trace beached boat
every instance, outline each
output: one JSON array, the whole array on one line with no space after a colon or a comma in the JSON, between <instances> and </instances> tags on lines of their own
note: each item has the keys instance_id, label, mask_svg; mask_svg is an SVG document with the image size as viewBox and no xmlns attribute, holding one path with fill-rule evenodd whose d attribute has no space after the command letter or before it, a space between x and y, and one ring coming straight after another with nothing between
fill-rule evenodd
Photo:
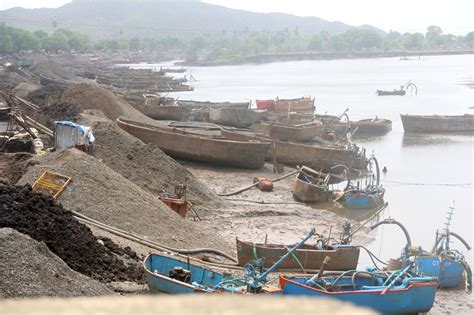
<instances>
[{"instance_id":1,"label":"beached boat","mask_svg":"<svg viewBox=\"0 0 474 315\"><path fill-rule=\"evenodd\" d=\"M392 130L392 124L391 120L385 119L381 119L377 118L371 119L365 119L351 122L351 130L354 131L356 135L360 134L369 135L382 135L387 133Z\"/></svg>"},{"instance_id":2,"label":"beached boat","mask_svg":"<svg viewBox=\"0 0 474 315\"><path fill-rule=\"evenodd\" d=\"M229 274L225 274L207 269L200 266L179 260L174 258L156 254L150 254L144 261L145 276L150 292L155 293L181 294L200 293L247 293L247 282L242 279L233 278ZM280 293L281 289L274 287L263 285L261 293Z\"/></svg>"},{"instance_id":3,"label":"beached boat","mask_svg":"<svg viewBox=\"0 0 474 315\"><path fill-rule=\"evenodd\" d=\"M248 133L241 131L230 130L222 128L221 135L226 138L238 140L259 140L271 143L272 147L268 152L267 160L275 160L279 163L283 163L291 166L304 165L327 172L332 172L331 167L341 164L346 165L350 168L354 168L362 170L366 168L367 162L364 151L359 152L357 148L350 149L335 145L331 146L313 145L275 140L270 139L262 135L256 135L253 133Z\"/></svg>"},{"instance_id":4,"label":"beached boat","mask_svg":"<svg viewBox=\"0 0 474 315\"><path fill-rule=\"evenodd\" d=\"M275 111L280 112L291 112L310 113L314 113L315 109L314 103L316 99L309 97L300 97L302 98L290 99L281 99L277 98L274 105Z\"/></svg>"},{"instance_id":5,"label":"beached boat","mask_svg":"<svg viewBox=\"0 0 474 315\"><path fill-rule=\"evenodd\" d=\"M151 292L161 292L173 294L192 293L222 293L251 294L271 293L276 294L281 293L281 289L266 285L268 275L275 270L301 247L310 238L316 233L314 227L307 236L290 249L287 249L283 255L276 260L276 262L263 272L259 272L261 269L262 260L249 261L244 267L244 277L236 278L220 273L192 264L188 261L184 262L177 259L161 255L154 254L147 257L144 262L144 267L146 274L146 279Z\"/></svg>"},{"instance_id":6,"label":"beached boat","mask_svg":"<svg viewBox=\"0 0 474 315\"><path fill-rule=\"evenodd\" d=\"M291 125L279 123L271 123L265 124L265 132L270 138L279 140L288 141L308 141L313 139L317 136L322 138L322 126L320 122L312 122L303 124Z\"/></svg>"},{"instance_id":7,"label":"beached boat","mask_svg":"<svg viewBox=\"0 0 474 315\"><path fill-rule=\"evenodd\" d=\"M383 273L378 274L370 273L366 271L357 271L353 270L339 275L327 276L323 275L319 278L311 277L280 277L280 285L285 295L335 299L371 309L382 314L422 313L427 312L432 308L435 298L437 286L436 278L426 277L414 277L407 273L401 274L402 272L389 276Z\"/></svg>"},{"instance_id":8,"label":"beached boat","mask_svg":"<svg viewBox=\"0 0 474 315\"><path fill-rule=\"evenodd\" d=\"M302 166L300 170L295 179L293 187L293 196L298 200L304 202L317 202L328 201L330 196L329 184L339 183L337 182L343 181L342 177L338 175L328 174L314 170L306 166Z\"/></svg>"},{"instance_id":9,"label":"beached boat","mask_svg":"<svg viewBox=\"0 0 474 315\"><path fill-rule=\"evenodd\" d=\"M359 257L360 249L357 247L349 245L338 245L321 247L317 245L304 245L295 252L293 256L283 262L278 268L278 270L294 271L308 270L318 270L326 256L330 256L332 260L326 268L328 270L351 270L357 267ZM264 258L264 267L267 268L271 266L282 256L289 251L286 249L293 245L257 244L236 239L238 262L239 266L243 266L250 261L260 258Z\"/></svg>"},{"instance_id":10,"label":"beached boat","mask_svg":"<svg viewBox=\"0 0 474 315\"><path fill-rule=\"evenodd\" d=\"M351 127L351 123L347 114L346 111L340 116L328 115L320 115L318 114L314 115L314 119L321 121L323 130L328 134L331 133L344 136L350 131Z\"/></svg>"},{"instance_id":11,"label":"beached boat","mask_svg":"<svg viewBox=\"0 0 474 315\"><path fill-rule=\"evenodd\" d=\"M365 185L363 188L359 183L353 186L348 178L348 184L344 192L344 197L346 206L351 209L369 209L382 207L384 203L384 196L385 190L380 183L380 171L377 160L373 155L368 159L369 173L361 180L365 180Z\"/></svg>"},{"instance_id":12,"label":"beached boat","mask_svg":"<svg viewBox=\"0 0 474 315\"><path fill-rule=\"evenodd\" d=\"M166 153L175 158L192 160L251 169L257 169L263 166L266 156L270 146L269 142L256 141L239 141L231 140L220 137L208 137L174 128L160 127L141 123L118 117L117 122L118 126L132 135L145 142L155 144Z\"/></svg>"},{"instance_id":13,"label":"beached boat","mask_svg":"<svg viewBox=\"0 0 474 315\"><path fill-rule=\"evenodd\" d=\"M260 112L249 109L243 108L239 108L223 107L221 108L210 108L209 117L211 122L223 125L236 127L241 128L248 127L264 118L265 116L265 112Z\"/></svg>"},{"instance_id":14,"label":"beached boat","mask_svg":"<svg viewBox=\"0 0 474 315\"><path fill-rule=\"evenodd\" d=\"M406 91L402 89L398 90L395 89L391 91L383 90L377 90L376 93L379 96L402 96L406 95Z\"/></svg>"},{"instance_id":15,"label":"beached boat","mask_svg":"<svg viewBox=\"0 0 474 315\"><path fill-rule=\"evenodd\" d=\"M474 131L474 115L468 114L452 116L434 115L427 116L419 115L400 115L405 133L425 133L448 132L470 132Z\"/></svg>"},{"instance_id":16,"label":"beached boat","mask_svg":"<svg viewBox=\"0 0 474 315\"><path fill-rule=\"evenodd\" d=\"M225 108L229 107L234 108L250 108L250 102L217 102L203 101L183 100L179 100L178 98L177 103L178 105L187 107L192 108Z\"/></svg>"},{"instance_id":17,"label":"beached boat","mask_svg":"<svg viewBox=\"0 0 474 315\"><path fill-rule=\"evenodd\" d=\"M67 86L73 84L74 84L74 82L69 80L55 78L47 75L45 74L39 74L40 81L41 85L46 86Z\"/></svg>"},{"instance_id":18,"label":"beached boat","mask_svg":"<svg viewBox=\"0 0 474 315\"><path fill-rule=\"evenodd\" d=\"M184 107L180 106L166 105L162 106L148 105L142 105L136 104L132 106L145 115L153 119L160 120L166 120L183 121L187 120L187 117L190 110Z\"/></svg>"}]
</instances>

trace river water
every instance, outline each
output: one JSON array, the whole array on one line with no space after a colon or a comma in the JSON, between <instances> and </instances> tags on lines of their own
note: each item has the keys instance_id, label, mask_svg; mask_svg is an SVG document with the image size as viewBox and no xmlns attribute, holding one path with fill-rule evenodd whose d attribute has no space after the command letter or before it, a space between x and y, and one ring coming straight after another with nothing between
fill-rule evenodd
<instances>
[{"instance_id":1,"label":"river water","mask_svg":"<svg viewBox=\"0 0 474 315\"><path fill-rule=\"evenodd\" d=\"M473 55L468 55L454 56L430 56L408 60L396 58L283 62L265 64L212 67L193 67L188 70L198 81L191 83L195 88L194 92L173 93L174 98L219 101L239 101L275 98L291 98L309 95L316 97L316 112L339 115L348 107L351 120L379 117L392 120L394 129L385 136L357 140L358 144L366 148L368 153L374 152L381 166L386 166L389 171L382 176L382 182L386 189L385 200L389 202L389 207L380 215L379 219L391 217L403 223L410 233L413 244L430 250L433 244L436 230L442 228L446 220L447 208L454 205L455 209L451 229L461 235L471 244L473 239L473 186L474 178L473 165L474 143L472 134L404 135L399 113L420 114L456 114L473 113L473 91L468 83L473 81ZM384 225L371 233L375 240L369 247L383 259L398 257L406 241L401 231L395 226ZM418 95L378 97L374 94L377 89L391 90L405 84L409 79L418 86ZM365 212L354 210L337 210L339 214L354 218L368 216ZM364 255L361 259L362 266L371 263ZM465 250L460 243L453 243L452 247ZM472 250L468 259L472 263Z\"/></svg>"}]
</instances>

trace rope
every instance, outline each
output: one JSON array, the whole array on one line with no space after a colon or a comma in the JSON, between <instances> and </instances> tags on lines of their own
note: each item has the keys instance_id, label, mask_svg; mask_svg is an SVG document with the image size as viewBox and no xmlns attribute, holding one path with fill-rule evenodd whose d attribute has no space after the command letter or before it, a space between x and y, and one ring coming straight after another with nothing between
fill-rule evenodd
<instances>
[{"instance_id":1,"label":"rope","mask_svg":"<svg viewBox=\"0 0 474 315\"><path fill-rule=\"evenodd\" d=\"M392 181L386 180L382 180L382 182L387 183L402 185L424 186L441 186L456 187L460 187L473 186L474 184L474 183L426 183L412 182Z\"/></svg>"}]
</instances>

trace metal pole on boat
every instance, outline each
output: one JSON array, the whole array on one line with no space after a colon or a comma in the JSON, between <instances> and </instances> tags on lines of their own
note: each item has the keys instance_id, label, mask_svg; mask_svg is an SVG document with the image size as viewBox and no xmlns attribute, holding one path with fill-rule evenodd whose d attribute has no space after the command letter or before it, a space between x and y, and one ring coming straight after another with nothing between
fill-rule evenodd
<instances>
[{"instance_id":1,"label":"metal pole on boat","mask_svg":"<svg viewBox=\"0 0 474 315\"><path fill-rule=\"evenodd\" d=\"M278 268L278 266L290 256L299 248L310 238L315 234L316 234L316 232L315 228L312 228L309 234L297 244L292 248L284 255L274 264L268 269L266 271L256 278L255 278L248 283L250 289L253 291L257 290L261 283L265 281L267 276L276 269Z\"/></svg>"},{"instance_id":2,"label":"metal pole on boat","mask_svg":"<svg viewBox=\"0 0 474 315\"><path fill-rule=\"evenodd\" d=\"M331 261L331 260L330 256L325 256L325 257L321 265L319 272L310 278L306 283L306 285L313 286L314 286L316 282L320 279L324 272L325 268Z\"/></svg>"}]
</instances>

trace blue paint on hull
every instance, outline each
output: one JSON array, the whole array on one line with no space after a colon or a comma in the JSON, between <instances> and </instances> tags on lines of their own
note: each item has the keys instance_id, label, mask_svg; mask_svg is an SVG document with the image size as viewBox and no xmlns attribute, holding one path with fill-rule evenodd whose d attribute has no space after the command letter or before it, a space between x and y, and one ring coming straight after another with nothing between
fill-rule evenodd
<instances>
[{"instance_id":1,"label":"blue paint on hull","mask_svg":"<svg viewBox=\"0 0 474 315\"><path fill-rule=\"evenodd\" d=\"M428 312L432 307L434 302L437 286L437 282L419 282L407 283L404 285L395 286L382 295L381 293L386 286L371 285L372 279L356 279L356 289L354 290L350 277L344 281L340 281L341 291L335 292L330 292L310 287L305 285L309 278L292 278L290 279L280 278L280 284L283 290L283 295L302 296L309 296L317 298L325 298L336 299L340 301L349 302L362 307L367 307L384 314L390 314Z\"/></svg>"},{"instance_id":2,"label":"blue paint on hull","mask_svg":"<svg viewBox=\"0 0 474 315\"><path fill-rule=\"evenodd\" d=\"M381 207L384 203L383 194L384 196L384 191L369 193L362 191L349 191L351 192L346 192L345 197L346 207L353 209L365 209L376 208Z\"/></svg>"},{"instance_id":3,"label":"blue paint on hull","mask_svg":"<svg viewBox=\"0 0 474 315\"><path fill-rule=\"evenodd\" d=\"M463 278L464 267L462 263L450 258L441 256L420 256L415 261L415 269L418 274L425 276L437 277L440 287L447 288L456 287L462 284Z\"/></svg>"}]
</instances>

